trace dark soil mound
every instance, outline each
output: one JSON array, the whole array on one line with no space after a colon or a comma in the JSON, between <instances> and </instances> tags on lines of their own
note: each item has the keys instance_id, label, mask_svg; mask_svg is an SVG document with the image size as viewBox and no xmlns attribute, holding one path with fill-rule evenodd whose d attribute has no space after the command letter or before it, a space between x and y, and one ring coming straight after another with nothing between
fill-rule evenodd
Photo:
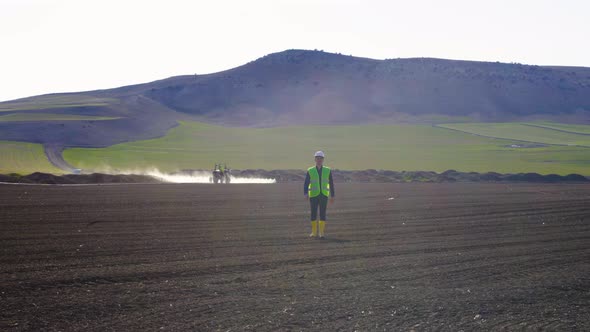
<instances>
[{"instance_id":1,"label":"dark soil mound","mask_svg":"<svg viewBox=\"0 0 590 332\"><path fill-rule=\"evenodd\" d=\"M563 181L582 182L586 182L590 181L589 179L581 175L577 174L569 174L569 175L562 177Z\"/></svg>"},{"instance_id":2,"label":"dark soil mound","mask_svg":"<svg viewBox=\"0 0 590 332\"><path fill-rule=\"evenodd\" d=\"M577 182L590 182L588 178L578 174L573 174L562 176L554 174L544 175L536 173L503 174L492 172L485 173L467 172L461 172L450 170L440 173L429 171L406 171L372 170L348 171L334 169L333 174L334 181L339 183L354 182L359 183L424 182L519 182L542 183ZM60 176L38 172L23 176L16 174L0 175L0 182L9 183L65 184L97 184L120 183L158 183L163 181L147 175L119 175L95 173L91 174L71 174ZM274 170L270 171L259 169L250 169L246 170L232 170L232 174L237 177L254 178L271 178L280 183L297 182L303 182L306 175L304 170ZM184 170L175 174L191 174L198 170Z\"/></svg>"},{"instance_id":3,"label":"dark soil mound","mask_svg":"<svg viewBox=\"0 0 590 332\"><path fill-rule=\"evenodd\" d=\"M44 184L73 184L76 183L63 176L59 176L51 174L45 173L36 172L31 174L23 177L33 183Z\"/></svg>"},{"instance_id":4,"label":"dark soil mound","mask_svg":"<svg viewBox=\"0 0 590 332\"><path fill-rule=\"evenodd\" d=\"M52 174L37 172L25 176L21 176L17 174L4 175L0 174L0 182L9 183L49 184L91 184L114 183L155 183L162 182L157 179L150 176L140 175L116 175L95 173L93 174L83 174L77 175L71 174L60 176Z\"/></svg>"},{"instance_id":5,"label":"dark soil mound","mask_svg":"<svg viewBox=\"0 0 590 332\"><path fill-rule=\"evenodd\" d=\"M65 177L76 183L83 184L111 183L156 183L160 181L150 176L140 175L117 175L97 173L92 174L74 175L65 175Z\"/></svg>"},{"instance_id":6,"label":"dark soil mound","mask_svg":"<svg viewBox=\"0 0 590 332\"><path fill-rule=\"evenodd\" d=\"M493 172L489 172L480 175L480 179L483 181L493 182L502 180L501 179L501 174Z\"/></svg>"},{"instance_id":7,"label":"dark soil mound","mask_svg":"<svg viewBox=\"0 0 590 332\"><path fill-rule=\"evenodd\" d=\"M0 174L0 182L9 183L31 183L30 181L17 174L12 174L8 175Z\"/></svg>"},{"instance_id":8,"label":"dark soil mound","mask_svg":"<svg viewBox=\"0 0 590 332\"><path fill-rule=\"evenodd\" d=\"M586 182L590 181L589 179L581 175L575 174L564 176L554 174L544 175L536 173L502 174L494 172L481 173L473 172L459 172L455 170L450 170L440 173L428 171L405 171L375 170L371 169L367 170L351 171L339 170L335 169L333 172L334 181L339 183L348 182L386 183L391 182L521 182L542 183L565 182ZM273 178L278 182L302 182L305 178L305 171L299 170L278 170L268 171L257 169L259 170L233 170L232 174L239 177L254 177Z\"/></svg>"}]
</instances>

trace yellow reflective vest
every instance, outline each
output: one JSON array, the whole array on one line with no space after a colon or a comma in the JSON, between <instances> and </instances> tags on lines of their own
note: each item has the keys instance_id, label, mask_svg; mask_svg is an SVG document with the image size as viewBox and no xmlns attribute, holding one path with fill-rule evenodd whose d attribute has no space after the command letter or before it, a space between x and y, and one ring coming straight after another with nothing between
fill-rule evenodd
<instances>
[{"instance_id":1,"label":"yellow reflective vest","mask_svg":"<svg viewBox=\"0 0 590 332\"><path fill-rule=\"evenodd\" d=\"M320 177L316 166L308 168L308 172L310 176L310 183L308 189L308 194L310 198L318 196L320 193L329 198L330 192L330 186L329 182L330 172L330 168L323 166L322 169L321 184L320 181Z\"/></svg>"}]
</instances>

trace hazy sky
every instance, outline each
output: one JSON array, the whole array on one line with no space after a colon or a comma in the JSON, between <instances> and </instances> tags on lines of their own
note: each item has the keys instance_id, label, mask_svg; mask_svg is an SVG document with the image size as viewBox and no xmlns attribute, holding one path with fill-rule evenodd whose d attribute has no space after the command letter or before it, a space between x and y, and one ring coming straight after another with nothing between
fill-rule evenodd
<instances>
[{"instance_id":1,"label":"hazy sky","mask_svg":"<svg viewBox=\"0 0 590 332\"><path fill-rule=\"evenodd\" d=\"M269 53L293 48L316 49L379 59L403 57L431 57L538 64L590 66L590 0L514 0L510 1L446 0L363 1L349 0L279 0L206 1L191 0L0 0L0 101L44 93L87 90L140 83L182 74L203 74L231 68L240 65Z\"/></svg>"}]
</instances>

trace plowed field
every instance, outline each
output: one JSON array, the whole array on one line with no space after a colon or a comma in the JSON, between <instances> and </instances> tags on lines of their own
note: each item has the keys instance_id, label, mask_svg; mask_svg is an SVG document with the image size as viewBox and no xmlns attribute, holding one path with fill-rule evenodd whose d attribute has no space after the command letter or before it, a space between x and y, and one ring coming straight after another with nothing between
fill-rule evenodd
<instances>
[{"instance_id":1,"label":"plowed field","mask_svg":"<svg viewBox=\"0 0 590 332\"><path fill-rule=\"evenodd\" d=\"M328 209L327 239L309 239L308 204L303 198L301 184L247 185L170 184L63 186L0 185L0 330L169 331L193 330L252 331L299 330L371 330L442 330L545 329L563 331L590 331L590 185L489 184L336 184L337 202Z\"/></svg>"}]
</instances>

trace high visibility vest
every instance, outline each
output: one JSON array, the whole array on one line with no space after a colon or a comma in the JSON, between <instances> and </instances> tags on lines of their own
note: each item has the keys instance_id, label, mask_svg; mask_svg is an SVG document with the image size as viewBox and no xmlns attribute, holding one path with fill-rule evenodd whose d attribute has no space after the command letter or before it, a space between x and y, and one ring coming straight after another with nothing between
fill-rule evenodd
<instances>
[{"instance_id":1,"label":"high visibility vest","mask_svg":"<svg viewBox=\"0 0 590 332\"><path fill-rule=\"evenodd\" d=\"M330 176L330 168L323 166L322 169L321 184L319 174L317 168L314 166L307 169L310 176L310 183L308 189L309 198L318 196L320 193L329 198L330 192L329 178Z\"/></svg>"}]
</instances>

